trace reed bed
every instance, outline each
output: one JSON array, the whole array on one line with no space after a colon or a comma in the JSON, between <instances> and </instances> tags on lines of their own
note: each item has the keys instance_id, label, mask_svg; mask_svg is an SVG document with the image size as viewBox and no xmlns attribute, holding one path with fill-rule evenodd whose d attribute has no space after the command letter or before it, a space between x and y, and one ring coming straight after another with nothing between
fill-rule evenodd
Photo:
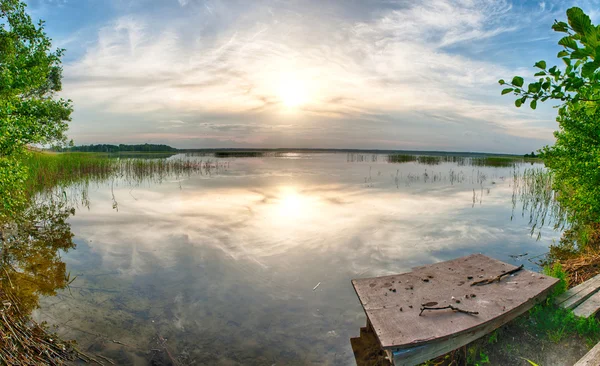
<instances>
[{"instance_id":1,"label":"reed bed","mask_svg":"<svg viewBox=\"0 0 600 366\"><path fill-rule=\"evenodd\" d=\"M547 224L551 225L556 229L564 229L567 223L566 219L567 213L557 201L557 193L553 188L553 176L548 170L541 168L527 168L522 172L515 166L513 173L513 193L512 197L513 209L513 215L517 202L522 202L522 216L527 212L529 216L529 222L532 236L537 231L538 240L541 235L540 229Z\"/></svg>"},{"instance_id":2,"label":"reed bed","mask_svg":"<svg viewBox=\"0 0 600 366\"><path fill-rule=\"evenodd\" d=\"M218 158L223 158L244 157L262 157L266 154L265 153L261 151L216 151L218 152L214 152L214 156Z\"/></svg>"},{"instance_id":3,"label":"reed bed","mask_svg":"<svg viewBox=\"0 0 600 366\"><path fill-rule=\"evenodd\" d=\"M398 163L417 162L421 164L430 165L438 165L442 163L455 163L460 166L465 165L469 160L469 158L463 156L447 155L424 155L402 154L389 154L388 157L388 163Z\"/></svg>"},{"instance_id":4,"label":"reed bed","mask_svg":"<svg viewBox=\"0 0 600 366\"><path fill-rule=\"evenodd\" d=\"M353 153L352 153L347 153L347 162L377 162L378 160L378 155L376 154Z\"/></svg>"},{"instance_id":5,"label":"reed bed","mask_svg":"<svg viewBox=\"0 0 600 366\"><path fill-rule=\"evenodd\" d=\"M74 185L106 181L113 179L122 179L131 183L139 183L145 181L155 181L160 182L168 178L178 179L182 177L198 174L212 175L220 170L228 167L228 162L221 162L210 160L201 160L177 158L161 159L147 159L115 157L107 154L81 153L64 153L54 154L32 153L23 161L29 171L29 178L26 183L26 189L29 195L33 196L38 193Z\"/></svg>"},{"instance_id":6,"label":"reed bed","mask_svg":"<svg viewBox=\"0 0 600 366\"><path fill-rule=\"evenodd\" d=\"M388 155L388 162L391 163L401 163L412 162L417 161L417 157L416 155L402 154L392 154Z\"/></svg>"},{"instance_id":7,"label":"reed bed","mask_svg":"<svg viewBox=\"0 0 600 366\"><path fill-rule=\"evenodd\" d=\"M420 164L431 165L439 165L443 160L441 156L419 156L418 155L417 160Z\"/></svg>"},{"instance_id":8,"label":"reed bed","mask_svg":"<svg viewBox=\"0 0 600 366\"><path fill-rule=\"evenodd\" d=\"M514 165L519 162L523 162L523 159L514 157L501 157L489 156L487 157L475 157L471 159L471 165L476 166L504 167L510 167Z\"/></svg>"}]
</instances>

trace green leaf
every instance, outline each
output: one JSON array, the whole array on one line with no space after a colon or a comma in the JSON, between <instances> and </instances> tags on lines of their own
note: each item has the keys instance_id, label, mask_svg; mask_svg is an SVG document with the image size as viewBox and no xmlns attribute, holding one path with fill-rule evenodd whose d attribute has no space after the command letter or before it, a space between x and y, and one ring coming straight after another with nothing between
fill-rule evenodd
<instances>
[{"instance_id":1,"label":"green leaf","mask_svg":"<svg viewBox=\"0 0 600 366\"><path fill-rule=\"evenodd\" d=\"M500 85L503 85L507 83L502 79L500 79L499 82Z\"/></svg>"},{"instance_id":2,"label":"green leaf","mask_svg":"<svg viewBox=\"0 0 600 366\"><path fill-rule=\"evenodd\" d=\"M569 56L569 52L565 50L561 50L557 55L557 59L558 58Z\"/></svg>"},{"instance_id":3,"label":"green leaf","mask_svg":"<svg viewBox=\"0 0 600 366\"><path fill-rule=\"evenodd\" d=\"M568 30L568 24L564 22L560 21L562 22L556 22L552 25L552 29L558 32L567 32Z\"/></svg>"},{"instance_id":4,"label":"green leaf","mask_svg":"<svg viewBox=\"0 0 600 366\"><path fill-rule=\"evenodd\" d=\"M543 60L539 61L534 64L534 67L537 67L541 69L546 69L546 62Z\"/></svg>"},{"instance_id":5,"label":"green leaf","mask_svg":"<svg viewBox=\"0 0 600 366\"><path fill-rule=\"evenodd\" d=\"M593 56L594 54L591 50L586 47L587 48L581 48L576 50L571 53L571 58L574 59L582 59L586 57Z\"/></svg>"},{"instance_id":6,"label":"green leaf","mask_svg":"<svg viewBox=\"0 0 600 366\"><path fill-rule=\"evenodd\" d=\"M559 40L558 44L567 48L574 49L572 50L577 50L578 48L577 43L573 38L572 36L565 36Z\"/></svg>"},{"instance_id":7,"label":"green leaf","mask_svg":"<svg viewBox=\"0 0 600 366\"><path fill-rule=\"evenodd\" d=\"M512 80L512 84L518 87L522 87L524 82L523 78L519 76L515 76Z\"/></svg>"},{"instance_id":8,"label":"green leaf","mask_svg":"<svg viewBox=\"0 0 600 366\"><path fill-rule=\"evenodd\" d=\"M501 95L504 95L509 93L513 91L513 88L505 88L507 89L503 89L501 93Z\"/></svg>"},{"instance_id":9,"label":"green leaf","mask_svg":"<svg viewBox=\"0 0 600 366\"><path fill-rule=\"evenodd\" d=\"M573 30L577 33L581 35L585 35L590 33L593 29L590 18L580 8L576 7L572 7L566 11L569 24Z\"/></svg>"},{"instance_id":10,"label":"green leaf","mask_svg":"<svg viewBox=\"0 0 600 366\"><path fill-rule=\"evenodd\" d=\"M521 107L522 103L521 99L517 99L516 101L515 99L515 105L517 108Z\"/></svg>"},{"instance_id":11,"label":"green leaf","mask_svg":"<svg viewBox=\"0 0 600 366\"><path fill-rule=\"evenodd\" d=\"M531 109L535 110L537 106L537 102L536 100L532 100L530 103L530 105Z\"/></svg>"},{"instance_id":12,"label":"green leaf","mask_svg":"<svg viewBox=\"0 0 600 366\"><path fill-rule=\"evenodd\" d=\"M531 93L537 93L539 91L541 86L540 83L530 83L528 86L528 92Z\"/></svg>"},{"instance_id":13,"label":"green leaf","mask_svg":"<svg viewBox=\"0 0 600 366\"><path fill-rule=\"evenodd\" d=\"M581 74L582 76L587 78L591 77L594 73L600 66L600 62L596 61L592 61L592 62L585 63L582 68Z\"/></svg>"},{"instance_id":14,"label":"green leaf","mask_svg":"<svg viewBox=\"0 0 600 366\"><path fill-rule=\"evenodd\" d=\"M545 76L546 74L546 72L545 71L541 71L534 74L535 77L540 76Z\"/></svg>"}]
</instances>

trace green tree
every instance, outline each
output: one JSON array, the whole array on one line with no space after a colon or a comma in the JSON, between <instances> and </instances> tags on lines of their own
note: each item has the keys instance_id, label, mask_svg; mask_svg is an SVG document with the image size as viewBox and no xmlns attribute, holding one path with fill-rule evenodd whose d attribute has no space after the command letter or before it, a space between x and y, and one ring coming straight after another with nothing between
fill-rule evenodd
<instances>
[{"instance_id":1,"label":"green tree","mask_svg":"<svg viewBox=\"0 0 600 366\"><path fill-rule=\"evenodd\" d=\"M502 91L502 95L512 93L517 96L514 104L519 107L529 101L531 108L535 109L538 101L554 100L560 102L557 120L559 129L554 134L556 141L554 145L544 147L541 152L541 156L554 177L554 188L558 195L558 201L567 212L570 223L583 233L600 221L600 112L597 108L600 97L600 26L593 25L589 17L579 8L573 7L566 11L568 22L556 21L552 27L557 32L567 34L557 42L563 48L557 55L564 63L563 67L555 66L548 68L546 61L539 61L533 66L540 70L533 76L540 78L526 85L522 76L514 76L510 82L499 80L500 85L509 86Z\"/></svg>"},{"instance_id":2,"label":"green tree","mask_svg":"<svg viewBox=\"0 0 600 366\"><path fill-rule=\"evenodd\" d=\"M26 202L22 188L27 172L20 162L29 144L62 144L66 142L65 134L72 110L71 101L58 98L55 93L60 91L62 75L61 60L64 50L52 50L51 41L44 31L44 24L41 20L36 26L26 11L26 5L18 0L0 0L0 202L0 221L10 217Z\"/></svg>"}]
</instances>

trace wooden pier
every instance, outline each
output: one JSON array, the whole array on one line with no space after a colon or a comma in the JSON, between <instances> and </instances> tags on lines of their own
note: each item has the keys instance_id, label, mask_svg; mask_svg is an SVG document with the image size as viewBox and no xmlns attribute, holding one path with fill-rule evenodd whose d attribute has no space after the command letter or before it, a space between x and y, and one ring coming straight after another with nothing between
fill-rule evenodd
<instances>
[{"instance_id":1,"label":"wooden pier","mask_svg":"<svg viewBox=\"0 0 600 366\"><path fill-rule=\"evenodd\" d=\"M381 348L393 365L416 365L461 347L493 331L528 310L548 295L558 280L553 278L502 262L480 254L476 254L452 260L415 268L412 272L389 276L353 280L352 283L366 314L367 324L365 331L373 332Z\"/></svg>"}]
</instances>

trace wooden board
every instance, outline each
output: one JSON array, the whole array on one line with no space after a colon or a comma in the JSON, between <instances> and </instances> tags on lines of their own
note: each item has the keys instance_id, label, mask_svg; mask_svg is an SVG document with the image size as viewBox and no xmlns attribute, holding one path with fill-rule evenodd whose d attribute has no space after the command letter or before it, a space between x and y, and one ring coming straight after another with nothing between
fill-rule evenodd
<instances>
[{"instance_id":1,"label":"wooden board","mask_svg":"<svg viewBox=\"0 0 600 366\"><path fill-rule=\"evenodd\" d=\"M599 290L600 288L600 274L570 289L564 293L556 297L555 303L563 308L572 309L576 307Z\"/></svg>"},{"instance_id":2,"label":"wooden board","mask_svg":"<svg viewBox=\"0 0 600 366\"><path fill-rule=\"evenodd\" d=\"M579 305L573 309L574 315L587 318L596 314L600 309L600 292L596 292Z\"/></svg>"},{"instance_id":3,"label":"wooden board","mask_svg":"<svg viewBox=\"0 0 600 366\"><path fill-rule=\"evenodd\" d=\"M581 359L573 366L596 366L600 365L600 343L594 347Z\"/></svg>"},{"instance_id":4,"label":"wooden board","mask_svg":"<svg viewBox=\"0 0 600 366\"><path fill-rule=\"evenodd\" d=\"M351 345L357 366L371 366L375 365L382 366L391 366L391 363L384 352L381 348L374 333L368 331L366 327L360 329L360 337L352 338L350 340Z\"/></svg>"},{"instance_id":5,"label":"wooden board","mask_svg":"<svg viewBox=\"0 0 600 366\"><path fill-rule=\"evenodd\" d=\"M432 355L419 363L444 353L449 340L460 336L464 339L470 339L472 335L479 337L480 330L492 331L530 308L539 300L544 298L559 280L526 270L522 270L512 276L508 276L497 282L482 286L470 286L470 283L486 278L491 278L517 267L479 254L417 268L413 272L383 277L353 280L352 283L382 348L393 354L395 359L402 352L415 347L414 353ZM437 302L439 306L452 305L468 311L478 311L479 315L469 315L448 310L426 311L419 317L421 303ZM432 351L416 351L417 347L426 347Z\"/></svg>"}]
</instances>

